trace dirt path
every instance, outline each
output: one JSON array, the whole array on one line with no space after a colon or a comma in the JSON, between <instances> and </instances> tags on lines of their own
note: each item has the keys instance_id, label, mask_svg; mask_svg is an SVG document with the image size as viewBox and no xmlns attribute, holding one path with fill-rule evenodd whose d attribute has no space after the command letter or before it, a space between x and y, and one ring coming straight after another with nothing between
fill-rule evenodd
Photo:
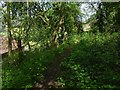
<instances>
[{"instance_id":1,"label":"dirt path","mask_svg":"<svg viewBox=\"0 0 120 90\"><path fill-rule=\"evenodd\" d=\"M40 88L44 90L45 89L51 87L58 87L58 85L56 81L55 81L58 76L59 76L61 71L60 67L60 63L64 60L66 59L64 58L66 58L70 55L71 51L71 48L66 49L63 53L62 53L56 56L56 58L48 65L47 70L45 73L44 77L45 77L43 82L37 83L35 86L35 88Z\"/></svg>"}]
</instances>

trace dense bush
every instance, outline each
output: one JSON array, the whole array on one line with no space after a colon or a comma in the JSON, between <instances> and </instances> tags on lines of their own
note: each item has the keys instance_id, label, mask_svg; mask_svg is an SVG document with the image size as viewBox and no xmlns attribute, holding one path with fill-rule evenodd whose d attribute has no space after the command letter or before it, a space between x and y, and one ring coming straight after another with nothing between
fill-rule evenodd
<instances>
[{"instance_id":1,"label":"dense bush","mask_svg":"<svg viewBox=\"0 0 120 90\"><path fill-rule=\"evenodd\" d=\"M80 66L80 64L78 64L71 60L68 60L62 63L61 64L62 69L63 67L63 71L61 75L58 79L58 83L59 83L61 87L68 88L74 88L72 87L77 88L96 88L96 81L91 79L90 75L89 75L85 69Z\"/></svg>"},{"instance_id":2,"label":"dense bush","mask_svg":"<svg viewBox=\"0 0 120 90\"><path fill-rule=\"evenodd\" d=\"M66 61L62 63L63 72L63 76L59 78L58 82L59 81L61 83L62 87L70 87L89 88L96 88L94 87L101 88L110 88L119 87L118 81L119 83L120 81L120 75L118 71L120 70L120 65L117 64L120 63L119 48L119 38L120 38L118 33L109 34L108 32L107 34L97 33L96 35L92 33L85 33L78 37L77 37L79 40L79 42L75 45L71 54ZM76 38L76 37L77 36L73 37ZM96 83L93 82L96 81Z\"/></svg>"},{"instance_id":3,"label":"dense bush","mask_svg":"<svg viewBox=\"0 0 120 90\"><path fill-rule=\"evenodd\" d=\"M46 69L47 63L48 65L50 61L54 59L56 52L57 54L57 50L55 49L47 50L43 52L44 51L39 51L39 49L35 49L34 51L24 52L24 58L23 62L19 63L21 64L16 63L17 61L17 55L13 55L11 60L14 60L14 62L10 63L9 58L7 57L3 59L3 76L2 74L3 78L3 88L19 88L23 87L26 88L31 87L38 81L42 80L44 78L43 74Z\"/></svg>"},{"instance_id":4,"label":"dense bush","mask_svg":"<svg viewBox=\"0 0 120 90\"><path fill-rule=\"evenodd\" d=\"M88 88L86 89L93 88L115 88L115 87L119 88L120 78L119 69L120 71L120 58L119 53L120 55L119 44L119 39L120 41L119 33L115 33L111 34L107 33L106 34L98 33L95 34L87 32L89 33L84 33L80 35L73 35L75 36L69 38L69 40L60 45L58 48L54 48L46 50L44 49L40 50L37 48L30 51L24 52L24 56L23 57L24 59L20 64L15 62L17 62L17 56L18 54L16 53L12 56L11 57L12 63L7 56L3 60L3 78L2 76L3 82L3 88L22 88L20 87L27 88L32 87L35 83L39 81L44 79L44 75L43 74L46 70L47 65L58 55L63 52L68 48L72 49L72 51L69 57L67 58L60 64L62 71L60 75L57 79L59 84L59 87L68 88L74 87L77 88Z\"/></svg>"}]
</instances>

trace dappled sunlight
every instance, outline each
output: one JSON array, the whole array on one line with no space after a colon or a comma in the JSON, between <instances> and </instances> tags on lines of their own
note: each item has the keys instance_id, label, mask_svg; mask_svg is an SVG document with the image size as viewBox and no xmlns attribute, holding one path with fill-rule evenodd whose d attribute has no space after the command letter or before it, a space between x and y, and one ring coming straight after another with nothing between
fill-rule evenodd
<instances>
[{"instance_id":1,"label":"dappled sunlight","mask_svg":"<svg viewBox=\"0 0 120 90\"><path fill-rule=\"evenodd\" d=\"M0 5L2 5L0 9L2 14L1 18L2 20L1 26L3 31L0 30L0 53L2 57L1 59L2 69L1 67L2 81L2 90L7 89L20 88L18 89L24 88L25 90L30 89L37 89L46 90L50 88L52 89L59 88L63 88L88 89L120 88L120 53L120 8L120 3L110 2L105 3L100 1L98 2L92 2L87 3L81 2L47 2L43 0L42 2L29 2L29 0L25 2L6 2L2 0Z\"/></svg>"}]
</instances>

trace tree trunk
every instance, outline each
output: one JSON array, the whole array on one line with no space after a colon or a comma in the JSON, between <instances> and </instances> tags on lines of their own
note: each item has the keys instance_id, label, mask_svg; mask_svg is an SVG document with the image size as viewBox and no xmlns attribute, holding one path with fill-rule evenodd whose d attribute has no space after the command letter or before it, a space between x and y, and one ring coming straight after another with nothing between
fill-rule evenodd
<instances>
[{"instance_id":1,"label":"tree trunk","mask_svg":"<svg viewBox=\"0 0 120 90\"><path fill-rule=\"evenodd\" d=\"M9 57L11 55L12 51L12 39L11 28L11 24L10 11L10 3L8 2L6 2L7 8L7 27L8 39L8 49Z\"/></svg>"},{"instance_id":2,"label":"tree trunk","mask_svg":"<svg viewBox=\"0 0 120 90\"><path fill-rule=\"evenodd\" d=\"M27 20L28 22L28 27L29 27L26 31L26 38L28 39L29 34L28 34L30 27L29 20ZM29 0L27 0L27 17L30 17L29 16ZM27 43L29 50L31 49L29 42L28 40ZM27 19L28 19L29 18L27 18Z\"/></svg>"},{"instance_id":3,"label":"tree trunk","mask_svg":"<svg viewBox=\"0 0 120 90\"><path fill-rule=\"evenodd\" d=\"M64 25L63 26L64 22L64 16L62 15L60 15L59 19L59 23L58 21L57 26L54 32L52 32L52 46L58 47L61 43L61 40L59 40L64 38L60 38L58 34L59 31L62 35L62 32L61 33L62 30L60 30L60 27L64 30ZM65 32L63 30L63 33ZM64 36L63 35L63 37L64 37Z\"/></svg>"},{"instance_id":4,"label":"tree trunk","mask_svg":"<svg viewBox=\"0 0 120 90\"><path fill-rule=\"evenodd\" d=\"M104 28L104 22L103 13L102 4L100 3L99 2L98 11L99 14L97 18L98 19L98 23L97 21L98 27L100 32L104 32L105 31Z\"/></svg>"},{"instance_id":5,"label":"tree trunk","mask_svg":"<svg viewBox=\"0 0 120 90\"><path fill-rule=\"evenodd\" d=\"M23 59L23 54L22 49L23 49L21 41L21 38L20 40L19 38L17 44L18 48L19 60L19 64Z\"/></svg>"}]
</instances>

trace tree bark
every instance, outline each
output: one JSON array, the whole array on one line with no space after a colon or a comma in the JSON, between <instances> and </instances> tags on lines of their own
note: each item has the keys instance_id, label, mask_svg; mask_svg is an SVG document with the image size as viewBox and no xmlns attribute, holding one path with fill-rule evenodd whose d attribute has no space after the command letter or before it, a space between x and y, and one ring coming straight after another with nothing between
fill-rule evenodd
<instances>
[{"instance_id":1,"label":"tree bark","mask_svg":"<svg viewBox=\"0 0 120 90\"><path fill-rule=\"evenodd\" d=\"M28 27L29 27L26 31L26 38L28 39L29 34L28 34L30 27L29 20L27 20L28 22ZM27 17L30 17L29 16L29 0L27 0ZM29 41L27 41L27 43L29 50L31 49ZM27 18L27 19L28 19L29 18Z\"/></svg>"},{"instance_id":2,"label":"tree bark","mask_svg":"<svg viewBox=\"0 0 120 90\"><path fill-rule=\"evenodd\" d=\"M23 54L22 49L23 49L21 41L21 39L18 39L17 45L18 47L19 59L19 61L20 63L23 59Z\"/></svg>"},{"instance_id":3,"label":"tree bark","mask_svg":"<svg viewBox=\"0 0 120 90\"><path fill-rule=\"evenodd\" d=\"M11 24L10 11L10 2L6 2L7 8L7 28L8 40L8 49L9 57L11 55L12 51L12 39L11 28Z\"/></svg>"}]
</instances>

